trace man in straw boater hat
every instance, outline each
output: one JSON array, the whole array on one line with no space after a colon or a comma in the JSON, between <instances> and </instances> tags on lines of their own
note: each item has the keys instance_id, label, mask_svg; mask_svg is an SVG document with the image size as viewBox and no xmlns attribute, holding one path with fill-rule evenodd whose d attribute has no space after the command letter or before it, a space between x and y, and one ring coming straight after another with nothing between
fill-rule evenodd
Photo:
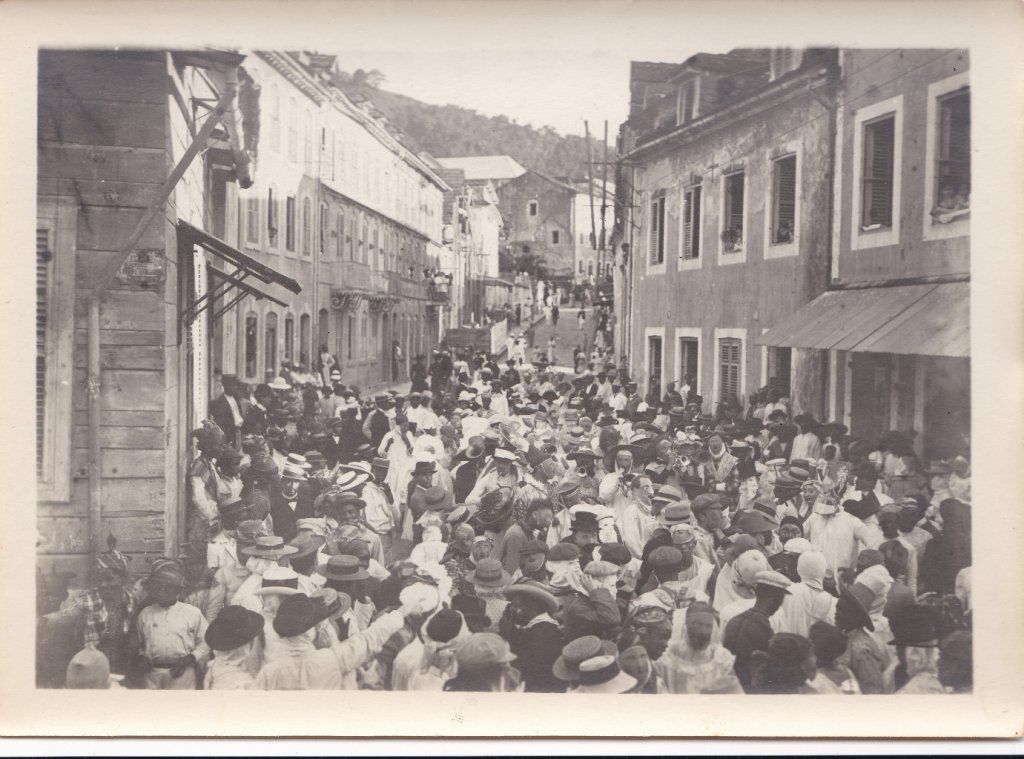
<instances>
[{"instance_id":1,"label":"man in straw boater hat","mask_svg":"<svg viewBox=\"0 0 1024 759\"><path fill-rule=\"evenodd\" d=\"M357 690L356 670L375 656L391 636L403 627L406 617L420 612L417 600L403 600L397 610L383 614L366 629L349 635L345 640L321 649L315 649L316 627L336 612L319 599L315 599L301 592L286 597L282 602L273 621L273 630L282 640L292 655L278 659L263 666L256 677L254 688L261 690Z\"/></svg>"},{"instance_id":2,"label":"man in straw boater hat","mask_svg":"<svg viewBox=\"0 0 1024 759\"><path fill-rule=\"evenodd\" d=\"M256 591L262 587L264 573L273 567L287 567L292 556L299 553L299 548L289 544L278 535L258 536L253 543L240 549L240 553L247 557L246 566L250 573L233 596L232 603L257 612L263 612L263 603ZM314 587L308 578L300 577L299 588L311 593Z\"/></svg>"},{"instance_id":3,"label":"man in straw boater hat","mask_svg":"<svg viewBox=\"0 0 1024 759\"><path fill-rule=\"evenodd\" d=\"M179 598L185 589L185 575L175 563L169 561L161 564L148 576L145 583L147 591L154 602L142 609L137 618L135 628L139 645L138 670L143 673L143 681L145 689L192 690L196 687L196 664L208 657L209 649L205 641L207 622L197 607L180 602Z\"/></svg>"}]
</instances>

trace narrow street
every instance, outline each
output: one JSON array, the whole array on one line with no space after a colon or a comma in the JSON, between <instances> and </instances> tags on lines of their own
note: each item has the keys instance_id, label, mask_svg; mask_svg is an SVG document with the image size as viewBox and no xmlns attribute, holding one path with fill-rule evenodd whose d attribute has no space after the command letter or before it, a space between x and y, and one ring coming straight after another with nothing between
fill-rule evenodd
<instances>
[{"instance_id":1,"label":"narrow street","mask_svg":"<svg viewBox=\"0 0 1024 759\"><path fill-rule=\"evenodd\" d=\"M737 48L655 61L616 51L615 76L575 87L608 100L566 104L551 71L509 72L504 86L548 95L542 121L524 97L507 116L464 98L494 95L481 55L440 95L416 77L438 60L393 54L393 74L353 51L250 48L63 49L39 51L36 319L36 687L57 689L272 690L774 695L969 694L973 691L971 298L972 73L967 49Z\"/></svg>"}]
</instances>

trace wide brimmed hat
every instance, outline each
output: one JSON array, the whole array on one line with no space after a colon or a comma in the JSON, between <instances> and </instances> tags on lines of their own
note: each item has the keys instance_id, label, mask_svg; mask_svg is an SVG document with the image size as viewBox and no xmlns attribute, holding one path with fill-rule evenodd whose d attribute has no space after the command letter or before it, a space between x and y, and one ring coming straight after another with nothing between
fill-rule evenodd
<instances>
[{"instance_id":1,"label":"wide brimmed hat","mask_svg":"<svg viewBox=\"0 0 1024 759\"><path fill-rule=\"evenodd\" d=\"M315 600L301 592L283 599L273 622L273 628L277 634L283 638L293 637L304 633L314 627L329 616L329 611L325 603Z\"/></svg>"},{"instance_id":2,"label":"wide brimmed hat","mask_svg":"<svg viewBox=\"0 0 1024 759\"><path fill-rule=\"evenodd\" d=\"M361 486L371 479L371 475L365 471L352 469L347 469L339 472L335 479L335 486L342 491L351 491Z\"/></svg>"},{"instance_id":3,"label":"wide brimmed hat","mask_svg":"<svg viewBox=\"0 0 1024 759\"><path fill-rule=\"evenodd\" d=\"M371 464L363 460L356 460L349 462L339 464L339 470L342 471L363 473L367 475L372 475Z\"/></svg>"},{"instance_id":4,"label":"wide brimmed hat","mask_svg":"<svg viewBox=\"0 0 1024 759\"><path fill-rule=\"evenodd\" d=\"M692 508L689 503L681 502L673 502L663 508L658 516L659 522L669 527L681 524L689 524L692 520Z\"/></svg>"},{"instance_id":5,"label":"wide brimmed hat","mask_svg":"<svg viewBox=\"0 0 1024 759\"><path fill-rule=\"evenodd\" d=\"M484 437L477 435L469 437L465 451L465 456L470 459L479 459L485 452L485 446Z\"/></svg>"},{"instance_id":6,"label":"wide brimmed hat","mask_svg":"<svg viewBox=\"0 0 1024 759\"><path fill-rule=\"evenodd\" d=\"M437 468L436 462L432 460L422 460L416 462L412 471L413 475L431 474L435 472Z\"/></svg>"},{"instance_id":7,"label":"wide brimmed hat","mask_svg":"<svg viewBox=\"0 0 1024 759\"><path fill-rule=\"evenodd\" d=\"M525 581L506 586L503 590L503 595L510 600L517 597L527 598L542 605L548 614L554 614L559 608L557 599L541 584L533 581Z\"/></svg>"},{"instance_id":8,"label":"wide brimmed hat","mask_svg":"<svg viewBox=\"0 0 1024 759\"><path fill-rule=\"evenodd\" d=\"M474 584L489 587L503 587L511 584L511 575L503 567L499 560L490 557L479 560L474 569L467 573L466 580Z\"/></svg>"},{"instance_id":9,"label":"wide brimmed hat","mask_svg":"<svg viewBox=\"0 0 1024 759\"><path fill-rule=\"evenodd\" d=\"M874 593L867 586L856 582L851 585L839 587L840 597L846 596L853 604L855 609L859 614L859 625L872 632L875 629L870 617L869 610L874 602Z\"/></svg>"},{"instance_id":10,"label":"wide brimmed hat","mask_svg":"<svg viewBox=\"0 0 1024 759\"><path fill-rule=\"evenodd\" d=\"M691 508L694 513L698 513L710 509L717 509L721 510L725 508L719 495L715 494L709 494L705 493L697 496L691 501Z\"/></svg>"},{"instance_id":11,"label":"wide brimmed hat","mask_svg":"<svg viewBox=\"0 0 1024 759\"><path fill-rule=\"evenodd\" d=\"M317 573L329 580L340 581L355 581L364 580L370 577L369 573L362 567L357 557L345 554L338 555L329 557L327 563L317 566Z\"/></svg>"},{"instance_id":12,"label":"wide brimmed hat","mask_svg":"<svg viewBox=\"0 0 1024 759\"><path fill-rule=\"evenodd\" d=\"M261 579L261 587L252 592L259 596L276 594L283 595L293 595L300 592L298 588L299 576L294 570L289 567L274 566L267 568Z\"/></svg>"},{"instance_id":13,"label":"wide brimmed hat","mask_svg":"<svg viewBox=\"0 0 1024 759\"><path fill-rule=\"evenodd\" d=\"M319 550L325 544L325 537L308 530L301 530L287 543L298 548L298 552L292 556L292 559L301 559Z\"/></svg>"},{"instance_id":14,"label":"wide brimmed hat","mask_svg":"<svg viewBox=\"0 0 1024 759\"><path fill-rule=\"evenodd\" d=\"M441 508L447 499L448 493L442 485L432 485L424 491L424 500L427 508L431 510L436 510Z\"/></svg>"},{"instance_id":15,"label":"wide brimmed hat","mask_svg":"<svg viewBox=\"0 0 1024 759\"><path fill-rule=\"evenodd\" d=\"M615 655L602 654L579 663L579 670L580 676L574 693L620 694L628 691L637 685L637 679L622 671Z\"/></svg>"},{"instance_id":16,"label":"wide brimmed hat","mask_svg":"<svg viewBox=\"0 0 1024 759\"><path fill-rule=\"evenodd\" d=\"M274 390L287 390L291 389L291 385L281 376L276 376L272 382L268 383L268 387Z\"/></svg>"},{"instance_id":17,"label":"wide brimmed hat","mask_svg":"<svg viewBox=\"0 0 1024 759\"><path fill-rule=\"evenodd\" d=\"M286 462L303 470L307 470L312 468L311 464L308 462L307 457L296 453L289 453L286 459Z\"/></svg>"},{"instance_id":18,"label":"wide brimmed hat","mask_svg":"<svg viewBox=\"0 0 1024 759\"><path fill-rule=\"evenodd\" d=\"M296 554L299 550L297 547L287 544L282 537L273 535L257 538L254 544L242 548L241 553L261 558L276 559Z\"/></svg>"},{"instance_id":19,"label":"wide brimmed hat","mask_svg":"<svg viewBox=\"0 0 1024 759\"><path fill-rule=\"evenodd\" d=\"M580 678L579 664L600 655L614 656L616 652L615 644L610 641L603 640L594 635L587 635L572 640L563 647L560 655L553 664L552 671L556 678L569 682L577 682Z\"/></svg>"},{"instance_id":20,"label":"wide brimmed hat","mask_svg":"<svg viewBox=\"0 0 1024 759\"><path fill-rule=\"evenodd\" d=\"M636 457L641 453L640 448L632 443L624 443L620 442L610 447L606 454L610 457L614 457L620 452L627 452Z\"/></svg>"},{"instance_id":21,"label":"wide brimmed hat","mask_svg":"<svg viewBox=\"0 0 1024 759\"><path fill-rule=\"evenodd\" d=\"M756 509L746 509L736 513L731 523L734 528L741 532L748 534L757 534L772 531L778 528L778 522L761 511Z\"/></svg>"},{"instance_id":22,"label":"wide brimmed hat","mask_svg":"<svg viewBox=\"0 0 1024 759\"><path fill-rule=\"evenodd\" d=\"M487 669L497 664L511 663L516 657L511 651L507 642L498 634L486 632L479 632L470 634L458 648L456 658L459 673L463 674L476 672Z\"/></svg>"}]
</instances>

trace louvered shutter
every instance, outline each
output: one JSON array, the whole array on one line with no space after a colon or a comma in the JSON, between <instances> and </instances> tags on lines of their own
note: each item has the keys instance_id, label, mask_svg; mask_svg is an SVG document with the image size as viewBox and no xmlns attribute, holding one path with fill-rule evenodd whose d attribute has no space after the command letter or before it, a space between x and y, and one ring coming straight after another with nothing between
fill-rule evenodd
<instances>
[{"instance_id":1,"label":"louvered shutter","mask_svg":"<svg viewBox=\"0 0 1024 759\"><path fill-rule=\"evenodd\" d=\"M36 319L37 323L36 338L37 351L36 372L36 394L37 428L36 446L37 460L37 476L44 472L44 461L46 422L47 353L50 295L52 284L52 253L50 247L50 229L40 226L37 231Z\"/></svg>"},{"instance_id":2,"label":"louvered shutter","mask_svg":"<svg viewBox=\"0 0 1024 759\"><path fill-rule=\"evenodd\" d=\"M744 217L743 197L744 193L744 182L745 176L742 172L729 177L730 188L729 221L730 228L739 229L742 233Z\"/></svg>"},{"instance_id":3,"label":"louvered shutter","mask_svg":"<svg viewBox=\"0 0 1024 759\"><path fill-rule=\"evenodd\" d=\"M739 385L740 362L741 340L733 338L720 338L719 343L720 369L720 401L730 401L739 398Z\"/></svg>"},{"instance_id":4,"label":"louvered shutter","mask_svg":"<svg viewBox=\"0 0 1024 759\"><path fill-rule=\"evenodd\" d=\"M863 225L868 226L875 225L892 226L892 196L894 137L895 118L891 116L865 126L864 206L863 217Z\"/></svg>"},{"instance_id":5,"label":"louvered shutter","mask_svg":"<svg viewBox=\"0 0 1024 759\"><path fill-rule=\"evenodd\" d=\"M693 259L699 257L700 237L700 217L701 187L695 187L686 192L684 198L683 221L684 226L683 235L683 259Z\"/></svg>"},{"instance_id":6,"label":"louvered shutter","mask_svg":"<svg viewBox=\"0 0 1024 759\"><path fill-rule=\"evenodd\" d=\"M796 181L796 156L788 156L775 161L775 214L772 243L786 243L792 240L795 233Z\"/></svg>"}]
</instances>

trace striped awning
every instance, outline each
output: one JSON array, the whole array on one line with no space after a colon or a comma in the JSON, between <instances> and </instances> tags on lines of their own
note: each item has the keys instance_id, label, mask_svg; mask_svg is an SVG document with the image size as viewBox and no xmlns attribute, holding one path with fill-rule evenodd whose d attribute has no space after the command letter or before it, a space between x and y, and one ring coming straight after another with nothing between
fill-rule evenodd
<instances>
[{"instance_id":1,"label":"striped awning","mask_svg":"<svg viewBox=\"0 0 1024 759\"><path fill-rule=\"evenodd\" d=\"M826 292L759 337L756 342L763 345L829 350L956 357L968 357L970 353L969 317L969 282L909 285Z\"/></svg>"}]
</instances>

